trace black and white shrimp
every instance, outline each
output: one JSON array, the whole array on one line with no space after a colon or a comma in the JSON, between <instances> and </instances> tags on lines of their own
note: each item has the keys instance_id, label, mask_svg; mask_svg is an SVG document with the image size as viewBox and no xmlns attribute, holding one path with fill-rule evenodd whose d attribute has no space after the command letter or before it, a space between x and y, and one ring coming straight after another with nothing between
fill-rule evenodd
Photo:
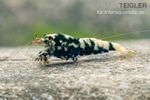
<instances>
[{"instance_id":1,"label":"black and white shrimp","mask_svg":"<svg viewBox=\"0 0 150 100\"><path fill-rule=\"evenodd\" d=\"M56 34L48 34L46 35L42 38L36 38L33 42L33 43L38 44L44 43L46 49L42 51L40 51L36 60L40 62L41 64L46 65L49 63L48 60L51 56L52 56L63 59L67 60L72 59L73 62L76 62L78 60L78 56L89 55L93 54L97 54L106 53L110 51L117 51L122 53L125 54L129 55L134 53L134 51L126 49L126 48L121 45L117 43L105 41L99 39L93 38L77 38L64 34L58 33L54 33Z\"/></svg>"}]
</instances>

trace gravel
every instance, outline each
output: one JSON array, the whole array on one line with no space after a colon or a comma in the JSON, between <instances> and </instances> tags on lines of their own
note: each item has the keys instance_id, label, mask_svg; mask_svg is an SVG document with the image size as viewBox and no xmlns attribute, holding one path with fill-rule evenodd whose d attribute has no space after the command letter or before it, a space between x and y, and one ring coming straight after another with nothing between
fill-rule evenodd
<instances>
[{"instance_id":1,"label":"gravel","mask_svg":"<svg viewBox=\"0 0 150 100\"><path fill-rule=\"evenodd\" d=\"M39 100L71 100L150 100L150 44L149 46L150 40L133 40L135 41L129 40L131 41L126 41L118 42L125 46L136 51L137 52L135 56L126 58L119 56L118 53L114 52L98 55L93 55L80 57L78 63L73 63L70 61L66 61L62 60L52 57L48 66L41 66L33 60L38 52L44 48L40 47L27 47L5 48L0 47L0 99L8 99L30 100L28 99Z\"/></svg>"}]
</instances>

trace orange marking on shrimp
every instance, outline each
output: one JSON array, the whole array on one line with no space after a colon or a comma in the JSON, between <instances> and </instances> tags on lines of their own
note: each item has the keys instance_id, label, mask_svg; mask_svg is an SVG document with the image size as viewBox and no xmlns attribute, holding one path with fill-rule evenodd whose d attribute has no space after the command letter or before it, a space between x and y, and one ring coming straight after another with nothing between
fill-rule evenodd
<instances>
[{"instance_id":1,"label":"orange marking on shrimp","mask_svg":"<svg viewBox=\"0 0 150 100\"><path fill-rule=\"evenodd\" d=\"M37 38L33 41L32 42L33 44L38 45L42 44L42 39L41 38Z\"/></svg>"}]
</instances>

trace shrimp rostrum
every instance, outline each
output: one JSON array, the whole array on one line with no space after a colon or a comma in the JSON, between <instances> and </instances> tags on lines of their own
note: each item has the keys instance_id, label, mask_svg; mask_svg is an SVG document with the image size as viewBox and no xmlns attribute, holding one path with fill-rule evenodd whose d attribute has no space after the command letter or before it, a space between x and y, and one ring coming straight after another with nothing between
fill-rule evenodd
<instances>
[{"instance_id":1,"label":"shrimp rostrum","mask_svg":"<svg viewBox=\"0 0 150 100\"><path fill-rule=\"evenodd\" d=\"M71 59L74 63L75 62L78 60L78 56L89 55L93 54L97 54L106 53L110 51L117 51L124 54L129 55L133 54L134 52L134 51L126 49L126 48L117 43L105 41L99 39L93 38L77 38L64 34L58 33L54 33L56 34L48 34L43 36L45 37L41 38L37 38L32 42L35 44L40 44L44 43L45 47L45 49L44 50L39 52L38 57L35 59L41 63L41 64L46 65L49 63L48 60L51 56L52 56L63 59L67 60Z\"/></svg>"}]
</instances>

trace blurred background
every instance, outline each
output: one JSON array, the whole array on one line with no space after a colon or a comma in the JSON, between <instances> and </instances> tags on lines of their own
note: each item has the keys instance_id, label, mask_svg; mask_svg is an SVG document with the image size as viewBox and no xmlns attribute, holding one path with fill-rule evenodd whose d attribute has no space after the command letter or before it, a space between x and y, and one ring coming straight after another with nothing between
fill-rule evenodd
<instances>
[{"instance_id":1,"label":"blurred background","mask_svg":"<svg viewBox=\"0 0 150 100\"><path fill-rule=\"evenodd\" d=\"M140 10L144 11L144 14L127 14L123 15L111 14L97 14L97 11L104 10L120 10L118 11L130 10L128 9L121 9L119 3L123 3L123 0L0 0L0 46L13 46L24 45L31 41L35 38L35 33L39 38L44 34L49 33L53 33L58 32L63 33L77 37L93 37L100 38L106 40L118 40L141 39L150 39L150 33L149 29L150 25L150 11L149 7L150 1L148 0L124 0L124 2L147 2L147 8L137 9L129 9L131 10ZM131 33L126 35L118 36L116 35L125 34L127 33Z\"/></svg>"}]
</instances>

